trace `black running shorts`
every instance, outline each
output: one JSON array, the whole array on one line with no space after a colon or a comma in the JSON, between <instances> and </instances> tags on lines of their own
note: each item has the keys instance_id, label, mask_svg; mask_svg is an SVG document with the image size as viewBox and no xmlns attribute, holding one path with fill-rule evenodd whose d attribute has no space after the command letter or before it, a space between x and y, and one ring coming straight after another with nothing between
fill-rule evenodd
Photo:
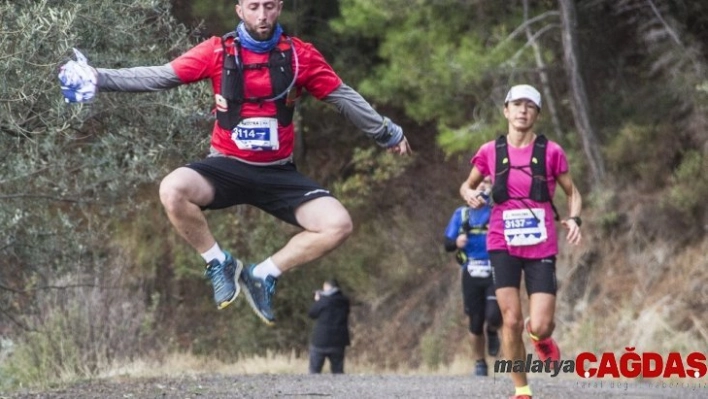
<instances>
[{"instance_id":1,"label":"black running shorts","mask_svg":"<svg viewBox=\"0 0 708 399\"><path fill-rule=\"evenodd\" d=\"M557 291L557 284L555 272L556 257L552 256L547 258L539 259L526 259L512 256L506 251L489 251L492 268L494 283L497 288L511 287L520 288L522 271L523 271L526 288L527 293L530 295L534 293L547 293L555 295Z\"/></svg>"},{"instance_id":2,"label":"black running shorts","mask_svg":"<svg viewBox=\"0 0 708 399\"><path fill-rule=\"evenodd\" d=\"M483 334L483 327L486 320L489 328L498 329L501 325L501 315L495 294L495 287L491 276L486 278L471 277L465 268L461 269L462 277L462 290L464 310L469 319L469 330L472 334L479 335Z\"/></svg>"},{"instance_id":3,"label":"black running shorts","mask_svg":"<svg viewBox=\"0 0 708 399\"><path fill-rule=\"evenodd\" d=\"M207 158L185 165L199 173L212 183L215 193L213 201L202 209L221 209L240 204L246 204L255 206L285 222L301 227L295 217L295 209L300 205L306 202L320 197L331 196L330 192L313 180L299 173L293 163L278 165L257 166L248 164L229 157L216 156Z\"/></svg>"}]
</instances>

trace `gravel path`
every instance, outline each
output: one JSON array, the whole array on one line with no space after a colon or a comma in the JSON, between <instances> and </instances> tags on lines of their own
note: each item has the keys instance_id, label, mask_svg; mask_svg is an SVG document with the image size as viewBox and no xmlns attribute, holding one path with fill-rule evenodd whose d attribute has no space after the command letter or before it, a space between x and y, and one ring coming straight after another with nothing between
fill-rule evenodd
<instances>
[{"instance_id":1,"label":"gravel path","mask_svg":"<svg viewBox=\"0 0 708 399\"><path fill-rule=\"evenodd\" d=\"M63 388L39 392L26 392L0 395L1 399L91 399L176 398L180 399L225 398L329 398L356 399L383 398L494 398L507 399L512 392L510 380L506 376L485 378L457 376L341 375L323 374L318 375L231 375L195 376L175 378L135 379L115 379L83 382ZM640 384L601 380L560 379L541 376L531 382L535 398L552 399L583 398L634 398L638 399L659 398L672 398L693 399L708 397L708 382L694 380L670 384L661 380Z\"/></svg>"}]
</instances>

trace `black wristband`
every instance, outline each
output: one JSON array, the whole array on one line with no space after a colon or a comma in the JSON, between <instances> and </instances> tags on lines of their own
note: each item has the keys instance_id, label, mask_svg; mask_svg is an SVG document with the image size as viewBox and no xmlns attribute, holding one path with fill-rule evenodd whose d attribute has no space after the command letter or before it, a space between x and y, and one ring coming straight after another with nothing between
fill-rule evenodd
<instances>
[{"instance_id":1,"label":"black wristband","mask_svg":"<svg viewBox=\"0 0 708 399\"><path fill-rule=\"evenodd\" d=\"M582 221L580 217L578 216L573 216L568 218L574 220L577 226L580 227L581 227L582 223Z\"/></svg>"}]
</instances>

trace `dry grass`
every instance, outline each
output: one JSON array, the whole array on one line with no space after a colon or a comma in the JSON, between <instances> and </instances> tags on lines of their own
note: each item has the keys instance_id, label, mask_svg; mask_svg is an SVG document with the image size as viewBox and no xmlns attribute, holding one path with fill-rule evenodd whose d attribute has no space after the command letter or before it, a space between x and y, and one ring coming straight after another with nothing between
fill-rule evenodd
<instances>
[{"instance_id":1,"label":"dry grass","mask_svg":"<svg viewBox=\"0 0 708 399\"><path fill-rule=\"evenodd\" d=\"M159 377L171 377L190 376L208 373L213 374L236 375L275 374L308 374L308 358L304 356L297 356L294 351L290 353L269 353L264 356L257 356L240 359L233 363L225 363L218 360L181 353L177 353L169 355L159 362L152 359L139 360L114 367L101 373L97 378L130 377L150 378ZM462 375L469 374L472 366L468 356L463 354L455 358L450 364L431 369L427 367L421 367L416 369L388 365L384 367L378 362L356 359L347 359L345 365L345 373L358 375L385 374L408 375ZM328 372L328 362L322 372Z\"/></svg>"},{"instance_id":2,"label":"dry grass","mask_svg":"<svg viewBox=\"0 0 708 399\"><path fill-rule=\"evenodd\" d=\"M136 377L153 377L195 375L206 373L231 374L259 374L263 373L284 374L295 374L307 369L306 359L300 359L292 354L274 354L270 353L266 355L240 359L234 363L225 363L216 359L205 357L199 357L185 353L173 353L165 357L160 362L153 359L142 359L117 366L102 373L99 377L113 377L117 376Z\"/></svg>"},{"instance_id":3,"label":"dry grass","mask_svg":"<svg viewBox=\"0 0 708 399\"><path fill-rule=\"evenodd\" d=\"M601 262L594 267L591 285L577 303L560 305L564 317L560 318L558 336L567 355L584 351L602 352L606 351L623 352L625 347L636 347L637 352L655 351L661 353L672 351L687 353L703 350L708 346L708 295L708 240L678 251L667 244L652 243L643 250L631 250L626 247L607 245Z\"/></svg>"}]
</instances>

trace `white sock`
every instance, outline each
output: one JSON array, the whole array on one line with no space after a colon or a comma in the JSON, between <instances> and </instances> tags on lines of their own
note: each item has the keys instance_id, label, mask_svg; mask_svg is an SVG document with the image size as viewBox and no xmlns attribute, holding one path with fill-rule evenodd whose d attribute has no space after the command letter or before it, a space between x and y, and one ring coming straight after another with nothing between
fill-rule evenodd
<instances>
[{"instance_id":1,"label":"white sock","mask_svg":"<svg viewBox=\"0 0 708 399\"><path fill-rule=\"evenodd\" d=\"M271 257L269 257L264 261L257 265L253 270L253 275L258 278L264 279L269 275L275 277L273 278L278 278L282 273L280 269L274 264Z\"/></svg>"},{"instance_id":2,"label":"white sock","mask_svg":"<svg viewBox=\"0 0 708 399\"><path fill-rule=\"evenodd\" d=\"M226 256L220 248L217 242L210 249L205 252L201 254L206 263L209 263L210 261L215 259L222 263L226 260Z\"/></svg>"}]
</instances>

